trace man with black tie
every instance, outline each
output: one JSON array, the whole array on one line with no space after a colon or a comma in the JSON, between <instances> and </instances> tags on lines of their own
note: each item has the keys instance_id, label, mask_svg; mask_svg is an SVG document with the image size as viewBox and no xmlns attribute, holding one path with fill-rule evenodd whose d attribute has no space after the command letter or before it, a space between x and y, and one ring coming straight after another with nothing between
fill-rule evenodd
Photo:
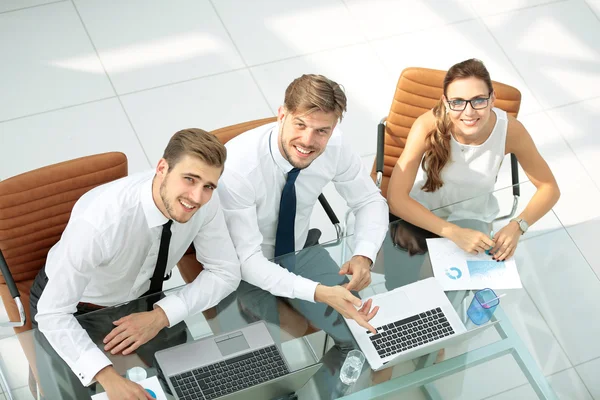
<instances>
[{"instance_id":1,"label":"man with black tie","mask_svg":"<svg viewBox=\"0 0 600 400\"><path fill-rule=\"evenodd\" d=\"M287 88L283 105L278 109L278 121L241 134L226 144L229 156L221 182L220 190L221 202L228 227L241 264L242 282L237 292L242 309L255 318L280 323L276 296L282 297L314 325L330 333L337 342L351 340L344 324L339 324L339 315L326 310L330 306L346 317L355 319L362 327L375 331L368 322L378 309L370 310L370 300L361 306L361 300L350 293L364 288L370 284L370 268L384 238L388 224L388 208L386 202L364 168L359 156L351 150L337 126L346 108L346 97L340 85L321 75L304 75L292 82ZM277 264L268 260L302 249L306 242L312 210L325 186L332 181L356 217L355 247L353 257L340 268L323 248L316 247L299 255L280 258ZM345 274L353 275L349 283Z\"/></svg>"},{"instance_id":2,"label":"man with black tie","mask_svg":"<svg viewBox=\"0 0 600 400\"><path fill-rule=\"evenodd\" d=\"M98 187L83 195L74 206L69 222L59 242L50 250L45 267L38 275L31 290L31 315L45 339L80 381L63 390L49 378L48 389L55 389L57 398L81 398L74 395L96 381L101 383L110 399L150 399L149 394L139 385L121 377L112 366L111 362L94 341L103 342L105 350L114 354L145 353L151 358L156 350L173 344L164 339L151 341L157 334L172 331L188 316L211 307L237 288L240 281L240 267L222 213L216 189L226 158L226 148L212 135L199 129L188 129L177 132L170 140L155 170L133 175ZM82 319L86 331L75 317L97 309L118 304L161 291L164 279L184 254L192 242L204 269L194 281L175 294L164 297L146 311L119 307L133 313L114 320L97 321L107 315ZM65 364L51 362L43 368L38 361L38 370L60 368ZM41 370L42 377L51 372ZM129 304L143 304L140 300Z\"/></svg>"}]
</instances>

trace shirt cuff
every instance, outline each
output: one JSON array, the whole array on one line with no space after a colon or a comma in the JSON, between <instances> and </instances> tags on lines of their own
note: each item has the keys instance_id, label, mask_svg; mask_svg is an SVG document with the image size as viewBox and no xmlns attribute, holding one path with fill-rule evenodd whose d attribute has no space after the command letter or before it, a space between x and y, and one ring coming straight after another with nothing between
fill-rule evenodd
<instances>
[{"instance_id":1,"label":"shirt cuff","mask_svg":"<svg viewBox=\"0 0 600 400\"><path fill-rule=\"evenodd\" d=\"M165 313L169 322L169 327L174 326L188 317L188 312L186 304L176 294L172 294L165 297L154 304L154 307L160 306L160 307Z\"/></svg>"},{"instance_id":2,"label":"shirt cuff","mask_svg":"<svg viewBox=\"0 0 600 400\"><path fill-rule=\"evenodd\" d=\"M363 241L356 244L355 250L353 256L358 256L356 255L367 257L372 261L371 268L373 267L379 248L372 243Z\"/></svg>"},{"instance_id":3,"label":"shirt cuff","mask_svg":"<svg viewBox=\"0 0 600 400\"><path fill-rule=\"evenodd\" d=\"M95 382L95 377L98 372L107 366L112 364L106 355L97 347L94 348L83 353L74 365L73 371L80 380L83 386L88 386Z\"/></svg>"},{"instance_id":4,"label":"shirt cuff","mask_svg":"<svg viewBox=\"0 0 600 400\"><path fill-rule=\"evenodd\" d=\"M296 279L294 283L294 296L292 297L299 299L315 303L314 297L316 288L318 283L300 276L296 276Z\"/></svg>"}]
</instances>

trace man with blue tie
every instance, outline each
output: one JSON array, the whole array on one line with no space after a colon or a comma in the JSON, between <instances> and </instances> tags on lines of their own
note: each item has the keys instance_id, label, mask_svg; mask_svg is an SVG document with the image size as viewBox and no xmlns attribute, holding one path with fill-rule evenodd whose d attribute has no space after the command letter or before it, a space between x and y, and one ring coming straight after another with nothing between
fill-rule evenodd
<instances>
[{"instance_id":1,"label":"man with blue tie","mask_svg":"<svg viewBox=\"0 0 600 400\"><path fill-rule=\"evenodd\" d=\"M326 309L331 306L342 315L355 320L366 329L376 331L368 322L377 312L369 300L363 304L351 291L358 291L371 284L370 269L386 233L388 224L388 206L363 166L360 157L350 149L337 125L346 109L346 97L340 85L321 75L304 75L292 82L286 90L284 104L278 109L278 121L241 134L227 143L228 157L219 190L224 215L241 264L243 281L238 290L238 301L242 302L242 308L254 317L280 323L275 296L286 299L285 303L292 306L309 320L311 324L330 333L337 342L350 340L343 324L339 324L339 315ZM296 256L281 256L303 249L307 238L311 213L324 187L332 181L356 217L356 243L353 257L340 268L324 249L317 246ZM268 260L278 256L277 263ZM345 275L353 276L349 282Z\"/></svg>"}]
</instances>

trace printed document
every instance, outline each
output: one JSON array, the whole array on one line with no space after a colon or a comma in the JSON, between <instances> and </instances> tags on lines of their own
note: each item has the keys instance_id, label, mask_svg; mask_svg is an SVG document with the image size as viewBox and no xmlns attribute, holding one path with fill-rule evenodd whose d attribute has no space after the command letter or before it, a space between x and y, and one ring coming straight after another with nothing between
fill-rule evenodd
<instances>
[{"instance_id":1,"label":"printed document","mask_svg":"<svg viewBox=\"0 0 600 400\"><path fill-rule=\"evenodd\" d=\"M497 289L506 289L523 288L518 272L514 257L500 262L493 260L491 255L483 253L472 255L464 251L449 239L443 238L426 239L434 275L445 291L460 290L477 290L486 288Z\"/></svg>"}]
</instances>

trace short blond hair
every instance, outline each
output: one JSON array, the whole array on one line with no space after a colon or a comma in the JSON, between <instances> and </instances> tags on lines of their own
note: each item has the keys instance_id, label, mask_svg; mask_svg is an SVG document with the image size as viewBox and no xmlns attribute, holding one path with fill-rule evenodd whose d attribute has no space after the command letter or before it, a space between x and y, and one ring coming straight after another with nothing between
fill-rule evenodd
<instances>
[{"instance_id":1,"label":"short blond hair","mask_svg":"<svg viewBox=\"0 0 600 400\"><path fill-rule=\"evenodd\" d=\"M195 128L189 128L177 132L173 135L163 153L163 157L167 162L170 170L179 162L184 155L188 155L197 158L211 166L223 168L226 160L226 148L215 136L201 129Z\"/></svg>"},{"instance_id":2,"label":"short blond hair","mask_svg":"<svg viewBox=\"0 0 600 400\"><path fill-rule=\"evenodd\" d=\"M284 106L289 112L294 113L310 114L315 111L320 111L328 113L333 112L340 122L347 107L347 99L342 87L337 83L329 79L322 75L310 74L305 74L293 81L286 89L284 101Z\"/></svg>"}]
</instances>

